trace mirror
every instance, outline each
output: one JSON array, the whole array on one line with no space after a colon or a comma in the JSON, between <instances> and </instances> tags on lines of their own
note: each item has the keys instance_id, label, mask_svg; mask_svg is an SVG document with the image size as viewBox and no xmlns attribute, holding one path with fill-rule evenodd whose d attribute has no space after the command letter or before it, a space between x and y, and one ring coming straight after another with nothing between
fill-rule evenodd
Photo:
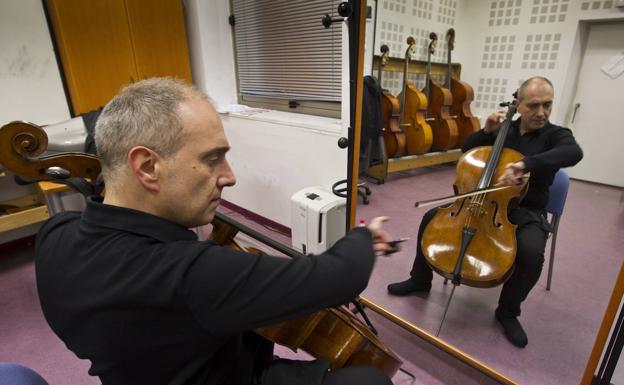
<instances>
[{"instance_id":1,"label":"mirror","mask_svg":"<svg viewBox=\"0 0 624 385\"><path fill-rule=\"evenodd\" d=\"M597 185L580 180L572 180L555 247L551 289L546 290L552 237L545 250L546 259L540 279L523 303L520 321L528 335L529 343L524 349L515 348L507 341L494 317L501 285L485 289L461 285L456 288L438 338L507 377L522 384L571 384L580 382L622 261L617 244L622 235L622 210L621 189L616 186ZM512 93L524 79L539 74L553 81L555 91L554 108L550 118L553 123L571 127L583 149L589 146L579 139L581 127L571 125L569 111L574 105L569 94L583 79L577 80L586 51L584 42L586 32L579 20L587 18L596 19L618 12L610 5L590 13L589 1L570 4L566 2L544 2L498 1L476 2L471 1L407 2L382 0L368 3L376 17L373 47L368 47L366 55L375 57L364 75L377 76L382 44L388 46L390 59L383 72L382 87L399 99L402 90L403 64L408 35L416 39L416 51L410 64L419 75L408 75L419 91L425 89L425 76L421 74L427 57L430 31L438 34L436 51L432 55L432 77L439 83L444 83L448 49L447 30L455 27L456 36L452 59L454 75L472 86L475 96L470 109L482 121L504 101L510 101ZM453 286L436 273L429 295L392 296L385 291L388 284L407 279L414 259L418 227L427 208L414 208L414 202L453 194L455 175L454 163L461 154L458 150L450 149L397 158L380 167L373 164L360 178L372 191L367 205L358 197L355 221L387 214L392 218L387 227L395 238L409 237L397 254L378 260L373 276L363 296L386 311L404 319L434 336L439 329Z\"/></svg>"}]
</instances>

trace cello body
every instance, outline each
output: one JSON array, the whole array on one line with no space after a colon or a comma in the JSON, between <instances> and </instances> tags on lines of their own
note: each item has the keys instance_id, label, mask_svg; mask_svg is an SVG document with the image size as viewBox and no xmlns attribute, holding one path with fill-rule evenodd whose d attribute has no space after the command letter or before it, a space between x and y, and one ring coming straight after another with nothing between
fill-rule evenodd
<instances>
[{"instance_id":1,"label":"cello body","mask_svg":"<svg viewBox=\"0 0 624 385\"><path fill-rule=\"evenodd\" d=\"M456 200L449 206L440 208L426 227L421 242L426 261L430 267L444 277L452 279L458 259L462 252L464 233L466 228L475 229L474 235L467 245L461 266L461 283L476 287L493 287L505 281L512 272L516 253L515 225L510 222L507 216L508 210L519 202L528 185L525 181L523 184L500 190ZM492 150L491 146L476 147L466 153L458 160L456 180L454 186L457 194L475 190ZM492 180L497 180L503 173L507 164L521 160L525 157L517 151L504 148L500 154L500 161L494 169Z\"/></svg>"},{"instance_id":2,"label":"cello body","mask_svg":"<svg viewBox=\"0 0 624 385\"><path fill-rule=\"evenodd\" d=\"M285 346L294 351L301 349L315 357L321 357L329 359L332 368L338 368L351 366L364 365L377 367L391 378L403 363L382 342L349 311L343 307L333 307L309 315L268 327L254 330L260 335L280 345Z\"/></svg>"}]
</instances>

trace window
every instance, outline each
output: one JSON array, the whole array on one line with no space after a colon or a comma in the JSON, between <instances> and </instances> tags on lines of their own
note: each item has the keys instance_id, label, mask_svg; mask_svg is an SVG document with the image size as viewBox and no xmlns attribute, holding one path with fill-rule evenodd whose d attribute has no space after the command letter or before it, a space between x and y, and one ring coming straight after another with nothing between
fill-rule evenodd
<instances>
[{"instance_id":1,"label":"window","mask_svg":"<svg viewBox=\"0 0 624 385\"><path fill-rule=\"evenodd\" d=\"M336 23L327 29L320 22L325 13L335 16L339 0L231 0L234 19L234 35L239 97L239 103L259 107L340 118L342 42L342 26Z\"/></svg>"}]
</instances>

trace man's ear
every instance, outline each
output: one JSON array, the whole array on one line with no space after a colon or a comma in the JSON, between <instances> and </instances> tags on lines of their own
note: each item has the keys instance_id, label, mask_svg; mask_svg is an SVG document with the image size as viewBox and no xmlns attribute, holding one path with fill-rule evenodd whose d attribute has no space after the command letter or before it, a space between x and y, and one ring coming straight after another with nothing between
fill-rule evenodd
<instances>
[{"instance_id":1,"label":"man's ear","mask_svg":"<svg viewBox=\"0 0 624 385\"><path fill-rule=\"evenodd\" d=\"M128 153L128 164L130 167L138 182L147 190L153 192L160 192L159 175L158 171L162 160L156 152L144 146L137 146L130 149Z\"/></svg>"}]
</instances>

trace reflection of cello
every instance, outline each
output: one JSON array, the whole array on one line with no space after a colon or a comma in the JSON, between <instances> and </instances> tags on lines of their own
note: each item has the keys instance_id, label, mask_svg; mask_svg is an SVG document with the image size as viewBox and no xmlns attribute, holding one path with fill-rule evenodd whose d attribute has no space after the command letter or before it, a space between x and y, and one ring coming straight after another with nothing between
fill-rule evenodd
<instances>
[{"instance_id":1,"label":"reflection of cello","mask_svg":"<svg viewBox=\"0 0 624 385\"><path fill-rule=\"evenodd\" d=\"M456 78L452 77L451 52L454 48L455 31L452 27L447 31L448 53L448 65L447 88L451 91L453 103L450 109L451 114L456 117L455 121L458 127L458 140L457 147L461 147L468 136L480 129L480 124L479 119L472 115L470 108L470 104L474 98L474 92L472 87L467 83Z\"/></svg>"},{"instance_id":2,"label":"reflection of cello","mask_svg":"<svg viewBox=\"0 0 624 385\"><path fill-rule=\"evenodd\" d=\"M377 367L390 377L394 375L401 365L400 359L382 343L376 335L372 332L349 311L342 307L334 307L291 320L282 322L275 325L254 330L260 335L278 344L288 347L294 351L301 349L318 358L323 357L329 360L332 368L360 365L368 365ZM245 249L233 239L238 231L232 224L226 223L226 218L218 214L213 223L213 232L210 238L217 243L239 249Z\"/></svg>"},{"instance_id":3,"label":"reflection of cello","mask_svg":"<svg viewBox=\"0 0 624 385\"><path fill-rule=\"evenodd\" d=\"M424 94L417 89L413 84L407 81L409 61L413 54L415 45L415 39L410 36L407 40L408 46L405 56L402 93L398 96L401 100L401 122L406 134L407 142L407 151L409 155L422 154L427 152L431 148L432 140L432 131L431 127L425 120L425 112L427 108L427 99Z\"/></svg>"},{"instance_id":4,"label":"reflection of cello","mask_svg":"<svg viewBox=\"0 0 624 385\"><path fill-rule=\"evenodd\" d=\"M388 157L400 157L405 155L406 151L405 133L401 130L399 121L400 117L400 103L398 99L389 92L382 88L381 101L381 109L383 133L384 141ZM387 63L389 55L389 49L387 45L382 45L381 49L382 55L381 54L378 70L378 81L381 88L382 82L383 68Z\"/></svg>"},{"instance_id":5,"label":"reflection of cello","mask_svg":"<svg viewBox=\"0 0 624 385\"><path fill-rule=\"evenodd\" d=\"M436 151L442 151L452 148L456 145L458 136L458 129L454 119L450 116L449 109L452 104L452 96L449 90L440 86L436 82L431 79L431 56L435 51L437 40L437 35L431 31L429 36L431 40L428 47L428 55L426 71L425 94L429 104L427 111L427 117L434 119L429 121L433 131L433 140L432 149Z\"/></svg>"},{"instance_id":6,"label":"reflection of cello","mask_svg":"<svg viewBox=\"0 0 624 385\"><path fill-rule=\"evenodd\" d=\"M508 208L516 204L526 190L527 181L519 185L458 199L450 206L438 209L435 215L426 227L422 237L421 246L427 262L433 269L445 277L453 280L455 286L461 283L477 287L490 287L500 284L511 274L516 252L515 225L511 224L507 218ZM487 189L502 175L507 164L521 160L525 156L514 150L502 147L510 127L515 107L510 105L506 120L500 129L494 145L478 147L466 152L457 163L455 187L456 193Z\"/></svg>"},{"instance_id":7,"label":"reflection of cello","mask_svg":"<svg viewBox=\"0 0 624 385\"><path fill-rule=\"evenodd\" d=\"M351 312L342 308L331 308L296 320L282 323L273 327L258 329L257 332L277 343L291 343L288 346L294 349L301 347L317 357L324 357L330 360L332 367L339 367L355 365L367 365L376 366L392 378L402 362L388 349L383 345L375 335L360 323ZM39 159L35 158L47 149L47 135L40 127L26 122L12 122L0 128L0 163L17 175L38 180L53 180L57 175L63 178L74 177L95 179L101 170L98 158L92 155L79 153L65 153ZM223 224L223 220L215 220L215 242L227 243L236 235L237 229Z\"/></svg>"}]
</instances>

